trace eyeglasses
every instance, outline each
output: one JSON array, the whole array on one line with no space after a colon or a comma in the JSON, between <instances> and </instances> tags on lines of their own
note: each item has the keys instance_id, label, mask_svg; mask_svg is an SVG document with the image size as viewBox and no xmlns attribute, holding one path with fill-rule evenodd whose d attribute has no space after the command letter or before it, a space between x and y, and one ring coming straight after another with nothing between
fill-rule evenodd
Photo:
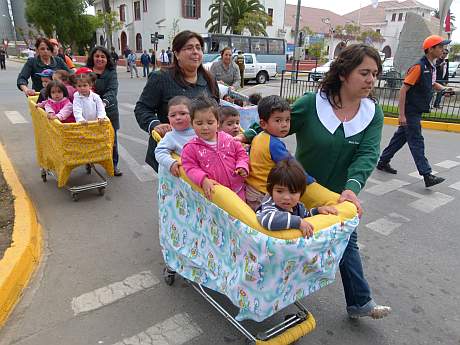
<instances>
[{"instance_id":1,"label":"eyeglasses","mask_svg":"<svg viewBox=\"0 0 460 345\"><path fill-rule=\"evenodd\" d=\"M184 46L181 50L182 51L192 52L194 49L198 51L199 52L203 51L202 50L202 46L199 44L195 45L188 45Z\"/></svg>"}]
</instances>

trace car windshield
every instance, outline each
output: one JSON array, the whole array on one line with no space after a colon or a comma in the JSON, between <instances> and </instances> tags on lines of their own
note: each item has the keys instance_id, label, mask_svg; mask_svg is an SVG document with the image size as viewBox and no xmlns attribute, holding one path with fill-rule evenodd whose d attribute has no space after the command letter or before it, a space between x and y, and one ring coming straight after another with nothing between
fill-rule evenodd
<instances>
[{"instance_id":1,"label":"car windshield","mask_svg":"<svg viewBox=\"0 0 460 345\"><path fill-rule=\"evenodd\" d=\"M221 58L220 57L218 54L218 56L212 55L204 55L203 58L203 63L205 63L217 61Z\"/></svg>"},{"instance_id":2,"label":"car windshield","mask_svg":"<svg viewBox=\"0 0 460 345\"><path fill-rule=\"evenodd\" d=\"M452 62L449 64L449 68L451 69L458 68L458 67L460 63L460 62Z\"/></svg>"}]
</instances>

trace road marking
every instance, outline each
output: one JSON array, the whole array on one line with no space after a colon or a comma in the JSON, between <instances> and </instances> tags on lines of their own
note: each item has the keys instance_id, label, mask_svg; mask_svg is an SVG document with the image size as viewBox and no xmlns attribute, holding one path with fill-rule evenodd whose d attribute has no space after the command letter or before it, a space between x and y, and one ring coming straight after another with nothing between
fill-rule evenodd
<instances>
[{"instance_id":1,"label":"road marking","mask_svg":"<svg viewBox=\"0 0 460 345\"><path fill-rule=\"evenodd\" d=\"M385 217L383 218L377 219L376 221L366 224L365 226L370 229L385 236L387 236L391 234L395 229L399 228L402 224L403 223L397 222L393 222Z\"/></svg>"},{"instance_id":2,"label":"road marking","mask_svg":"<svg viewBox=\"0 0 460 345\"><path fill-rule=\"evenodd\" d=\"M378 196L380 196L399 189L404 186L410 184L409 182L404 181L396 179L392 179L390 180L385 182L381 182L378 184L369 188L366 188L365 191L371 194Z\"/></svg>"},{"instance_id":3,"label":"road marking","mask_svg":"<svg viewBox=\"0 0 460 345\"><path fill-rule=\"evenodd\" d=\"M458 183L455 183L449 186L449 187L460 191L460 182L456 182Z\"/></svg>"},{"instance_id":4,"label":"road marking","mask_svg":"<svg viewBox=\"0 0 460 345\"><path fill-rule=\"evenodd\" d=\"M128 103L118 103L119 105L120 106L124 108L126 108L132 111L134 111L135 107L135 105Z\"/></svg>"},{"instance_id":5,"label":"road marking","mask_svg":"<svg viewBox=\"0 0 460 345\"><path fill-rule=\"evenodd\" d=\"M397 213L393 212L388 214L389 217L398 219L402 220L409 223L410 219Z\"/></svg>"},{"instance_id":6,"label":"road marking","mask_svg":"<svg viewBox=\"0 0 460 345\"><path fill-rule=\"evenodd\" d=\"M97 309L117 301L128 296L143 290L148 289L156 285L160 282L150 271L145 271L129 277L120 282L116 282L104 287L95 290L72 299L71 306L75 315Z\"/></svg>"},{"instance_id":7,"label":"road marking","mask_svg":"<svg viewBox=\"0 0 460 345\"><path fill-rule=\"evenodd\" d=\"M408 174L408 175L418 179L423 179L423 176L420 175L418 171L414 171L414 172ZM431 174L435 175L439 172L433 170L431 173Z\"/></svg>"},{"instance_id":8,"label":"road marking","mask_svg":"<svg viewBox=\"0 0 460 345\"><path fill-rule=\"evenodd\" d=\"M190 316L185 313L181 313L153 326L142 332L114 344L112 345L179 345L184 344L201 335L203 332L196 323L194 323Z\"/></svg>"},{"instance_id":9,"label":"road marking","mask_svg":"<svg viewBox=\"0 0 460 345\"><path fill-rule=\"evenodd\" d=\"M127 163L129 168L133 172L140 182L144 182L153 181L157 178L157 176L154 171L150 166L146 164L142 165L137 162L134 158L122 145L118 144L119 153L123 160Z\"/></svg>"},{"instance_id":10,"label":"road marking","mask_svg":"<svg viewBox=\"0 0 460 345\"><path fill-rule=\"evenodd\" d=\"M426 195L421 194L404 188L402 188L398 190L398 191L403 193L414 197L418 199L424 198Z\"/></svg>"},{"instance_id":11,"label":"road marking","mask_svg":"<svg viewBox=\"0 0 460 345\"><path fill-rule=\"evenodd\" d=\"M379 184L383 182L381 181L370 177L366 180L369 182L376 184Z\"/></svg>"},{"instance_id":12,"label":"road marking","mask_svg":"<svg viewBox=\"0 0 460 345\"><path fill-rule=\"evenodd\" d=\"M20 112L16 111L4 111L4 112L6 116L12 124L17 124L28 123L28 121L24 118Z\"/></svg>"},{"instance_id":13,"label":"road marking","mask_svg":"<svg viewBox=\"0 0 460 345\"><path fill-rule=\"evenodd\" d=\"M148 143L148 141L135 137L119 132L117 132L117 136L121 137L143 145L147 145Z\"/></svg>"},{"instance_id":14,"label":"road marking","mask_svg":"<svg viewBox=\"0 0 460 345\"><path fill-rule=\"evenodd\" d=\"M414 208L425 213L430 213L440 207L454 200L454 197L439 192L435 192L430 195L427 195L422 198L411 203L408 205Z\"/></svg>"},{"instance_id":15,"label":"road marking","mask_svg":"<svg viewBox=\"0 0 460 345\"><path fill-rule=\"evenodd\" d=\"M457 166L460 165L460 162L450 160L446 160L435 164L434 165L447 169L449 169Z\"/></svg>"}]
</instances>

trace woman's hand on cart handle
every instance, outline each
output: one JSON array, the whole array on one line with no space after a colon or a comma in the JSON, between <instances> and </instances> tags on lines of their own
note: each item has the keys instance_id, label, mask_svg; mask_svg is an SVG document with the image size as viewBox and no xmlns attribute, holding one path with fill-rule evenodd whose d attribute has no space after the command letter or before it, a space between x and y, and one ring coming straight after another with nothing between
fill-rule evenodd
<instances>
[{"instance_id":1,"label":"woman's hand on cart handle","mask_svg":"<svg viewBox=\"0 0 460 345\"><path fill-rule=\"evenodd\" d=\"M21 89L24 93L26 97L30 96L34 96L35 94L35 90L31 89L30 89L26 86L24 84L22 88L21 86Z\"/></svg>"},{"instance_id":2,"label":"woman's hand on cart handle","mask_svg":"<svg viewBox=\"0 0 460 345\"><path fill-rule=\"evenodd\" d=\"M180 168L181 164L177 161L171 165L170 170L171 174L176 177L179 177L180 175Z\"/></svg>"},{"instance_id":3,"label":"woman's hand on cart handle","mask_svg":"<svg viewBox=\"0 0 460 345\"><path fill-rule=\"evenodd\" d=\"M338 203L341 203L345 201L348 201L352 203L356 206L359 218L363 217L362 216L363 211L359 200L354 192L350 190L345 190L341 193Z\"/></svg>"},{"instance_id":4,"label":"woman's hand on cart handle","mask_svg":"<svg viewBox=\"0 0 460 345\"><path fill-rule=\"evenodd\" d=\"M303 219L302 218L300 225L300 231L301 231L303 236L309 238L313 236L314 226L309 223Z\"/></svg>"},{"instance_id":5,"label":"woman's hand on cart handle","mask_svg":"<svg viewBox=\"0 0 460 345\"><path fill-rule=\"evenodd\" d=\"M207 197L210 201L213 191L215 185L219 185L219 183L214 180L210 179L206 177L203 181L202 184L202 188L204 192L206 199Z\"/></svg>"},{"instance_id":6,"label":"woman's hand on cart handle","mask_svg":"<svg viewBox=\"0 0 460 345\"><path fill-rule=\"evenodd\" d=\"M317 208L318 213L321 214L327 215L330 214L337 215L338 213L337 209L333 206L321 206Z\"/></svg>"},{"instance_id":7,"label":"woman's hand on cart handle","mask_svg":"<svg viewBox=\"0 0 460 345\"><path fill-rule=\"evenodd\" d=\"M168 132L172 130L171 126L168 124L160 124L156 126L152 129L155 131L162 137Z\"/></svg>"}]
</instances>

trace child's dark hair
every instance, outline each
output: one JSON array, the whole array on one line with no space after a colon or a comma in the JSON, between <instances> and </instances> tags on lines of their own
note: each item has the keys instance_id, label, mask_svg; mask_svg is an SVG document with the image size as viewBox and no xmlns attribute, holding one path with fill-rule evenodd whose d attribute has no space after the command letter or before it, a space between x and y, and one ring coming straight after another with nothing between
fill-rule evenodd
<instances>
[{"instance_id":1,"label":"child's dark hair","mask_svg":"<svg viewBox=\"0 0 460 345\"><path fill-rule=\"evenodd\" d=\"M274 194L273 193L273 189L275 185L279 185L288 188L291 193L300 193L301 197L304 193L307 185L305 172L301 165L293 158L279 161L276 166L270 170L267 180L267 190L270 195Z\"/></svg>"},{"instance_id":2,"label":"child's dark hair","mask_svg":"<svg viewBox=\"0 0 460 345\"><path fill-rule=\"evenodd\" d=\"M70 73L64 70L56 70L53 74L53 76L57 76L60 80L61 82L65 84L65 82L69 83L69 84L71 83L70 74Z\"/></svg>"},{"instance_id":3,"label":"child's dark hair","mask_svg":"<svg viewBox=\"0 0 460 345\"><path fill-rule=\"evenodd\" d=\"M259 105L258 104L262 98L262 95L259 93L254 93L248 96L248 100L251 104L255 105Z\"/></svg>"},{"instance_id":4,"label":"child's dark hair","mask_svg":"<svg viewBox=\"0 0 460 345\"><path fill-rule=\"evenodd\" d=\"M233 107L229 106L223 106L219 108L219 124L221 125L227 118L232 117L239 117L240 115L238 111Z\"/></svg>"},{"instance_id":5,"label":"child's dark hair","mask_svg":"<svg viewBox=\"0 0 460 345\"><path fill-rule=\"evenodd\" d=\"M71 79L75 86L76 85L78 81L82 81L86 82L90 85L94 85L95 82L97 78L97 75L94 73L82 73L84 74L79 74L77 75L73 74Z\"/></svg>"},{"instance_id":6,"label":"child's dark hair","mask_svg":"<svg viewBox=\"0 0 460 345\"><path fill-rule=\"evenodd\" d=\"M52 89L56 87L60 89L65 97L68 97L68 93L67 89L63 83L59 81L55 81L53 80L48 83L45 90L45 95L47 99L50 98L51 98L51 93Z\"/></svg>"},{"instance_id":7,"label":"child's dark hair","mask_svg":"<svg viewBox=\"0 0 460 345\"><path fill-rule=\"evenodd\" d=\"M196 97L192 100L190 110L191 121L193 121L195 116L195 113L198 111L210 110L213 114L217 121L219 121L218 109L218 105L216 101L212 98L210 98L204 95Z\"/></svg>"},{"instance_id":8,"label":"child's dark hair","mask_svg":"<svg viewBox=\"0 0 460 345\"><path fill-rule=\"evenodd\" d=\"M288 102L283 98L277 95L271 95L262 98L258 104L258 112L260 120L268 121L271 116L274 112L278 112L291 111L290 106Z\"/></svg>"},{"instance_id":9,"label":"child's dark hair","mask_svg":"<svg viewBox=\"0 0 460 345\"><path fill-rule=\"evenodd\" d=\"M176 96L172 98L171 98L168 103L168 113L170 108L170 107L180 105L185 105L188 109L190 112L191 105L191 101L188 97L184 96Z\"/></svg>"},{"instance_id":10,"label":"child's dark hair","mask_svg":"<svg viewBox=\"0 0 460 345\"><path fill-rule=\"evenodd\" d=\"M237 98L236 97L233 101L234 104L239 106L242 107L244 106L244 104L243 100Z\"/></svg>"}]
</instances>

